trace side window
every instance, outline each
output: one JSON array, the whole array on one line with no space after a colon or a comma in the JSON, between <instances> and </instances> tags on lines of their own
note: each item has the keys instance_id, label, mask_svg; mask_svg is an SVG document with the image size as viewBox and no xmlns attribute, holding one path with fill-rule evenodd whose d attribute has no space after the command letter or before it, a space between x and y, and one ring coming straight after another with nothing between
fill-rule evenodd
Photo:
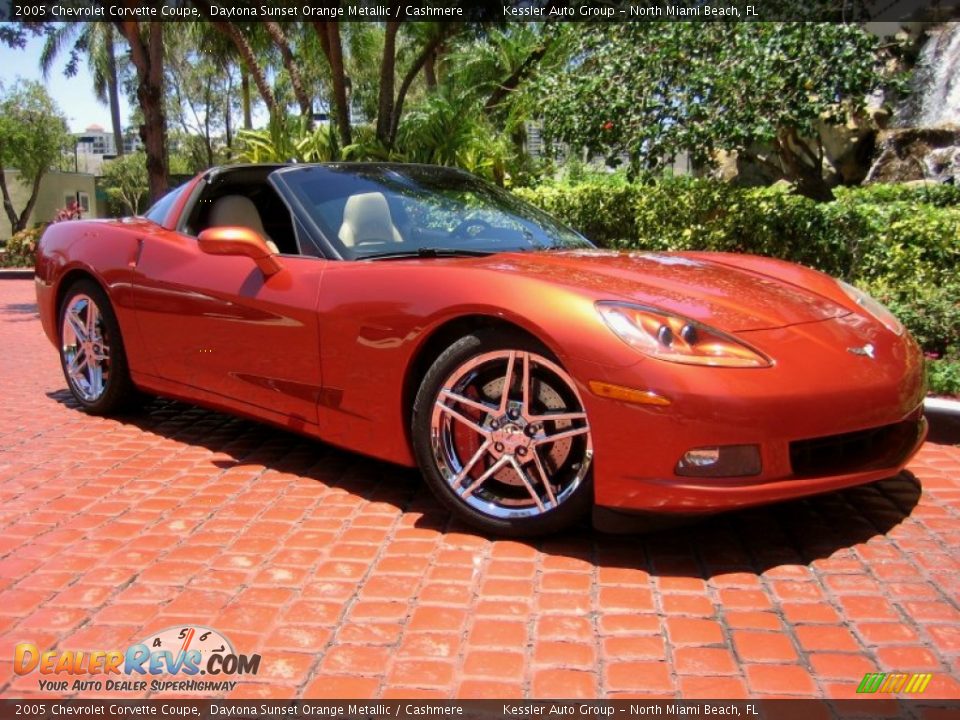
<instances>
[{"instance_id":1,"label":"side window","mask_svg":"<svg viewBox=\"0 0 960 720\"><path fill-rule=\"evenodd\" d=\"M166 219L171 209L179 198L187 185L184 184L166 194L158 201L146 212L145 217L155 223L162 225Z\"/></svg>"}]
</instances>

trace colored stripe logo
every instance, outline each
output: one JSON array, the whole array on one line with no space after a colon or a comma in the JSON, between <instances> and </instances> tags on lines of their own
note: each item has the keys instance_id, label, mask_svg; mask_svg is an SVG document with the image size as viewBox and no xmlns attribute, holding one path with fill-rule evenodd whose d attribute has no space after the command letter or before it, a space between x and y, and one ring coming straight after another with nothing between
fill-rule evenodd
<instances>
[{"instance_id":1,"label":"colored stripe logo","mask_svg":"<svg viewBox=\"0 0 960 720\"><path fill-rule=\"evenodd\" d=\"M924 693L933 675L926 673L866 673L857 689L856 693Z\"/></svg>"}]
</instances>

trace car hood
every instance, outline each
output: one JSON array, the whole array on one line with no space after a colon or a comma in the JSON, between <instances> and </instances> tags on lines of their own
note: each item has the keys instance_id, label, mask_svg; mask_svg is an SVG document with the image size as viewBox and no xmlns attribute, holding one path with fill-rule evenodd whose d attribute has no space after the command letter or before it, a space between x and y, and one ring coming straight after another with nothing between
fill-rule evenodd
<instances>
[{"instance_id":1,"label":"car hood","mask_svg":"<svg viewBox=\"0 0 960 720\"><path fill-rule=\"evenodd\" d=\"M554 285L567 287L599 300L618 300L660 308L710 325L729 332L769 329L839 317L849 314L848 309L816 293L771 277L700 257L691 257L676 253L648 253L583 250L498 254L477 261L480 265L501 273L512 273L542 280Z\"/></svg>"}]
</instances>

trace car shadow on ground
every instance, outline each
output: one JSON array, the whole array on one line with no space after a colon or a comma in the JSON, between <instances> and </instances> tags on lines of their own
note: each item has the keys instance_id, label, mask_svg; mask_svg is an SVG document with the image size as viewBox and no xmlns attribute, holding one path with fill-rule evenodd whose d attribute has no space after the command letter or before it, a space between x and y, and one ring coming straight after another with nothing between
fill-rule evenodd
<instances>
[{"instance_id":1,"label":"car shadow on ground","mask_svg":"<svg viewBox=\"0 0 960 720\"><path fill-rule=\"evenodd\" d=\"M607 535L586 526L536 540L515 540L543 553L582 560L599 567L642 569L654 576L701 578L736 572L755 574L783 565L807 566L826 558L854 558L852 547L885 535L910 516L921 496L921 485L912 473L905 471L894 477L854 488L799 500L692 519L669 529L630 535ZM416 514L415 527L494 540L457 521L431 495L417 472L374 460L270 426L177 402L159 399L150 401L140 410L115 420L193 447L204 447L212 453L207 462L220 469L259 464L268 470L297 474L372 502L387 502L406 513ZM47 393L53 400L73 408L78 406L67 390Z\"/></svg>"},{"instance_id":2,"label":"car shadow on ground","mask_svg":"<svg viewBox=\"0 0 960 720\"><path fill-rule=\"evenodd\" d=\"M38 307L36 303L8 303L0 308L0 314L6 314L8 321L22 322L23 321L35 321L39 316Z\"/></svg>"}]
</instances>

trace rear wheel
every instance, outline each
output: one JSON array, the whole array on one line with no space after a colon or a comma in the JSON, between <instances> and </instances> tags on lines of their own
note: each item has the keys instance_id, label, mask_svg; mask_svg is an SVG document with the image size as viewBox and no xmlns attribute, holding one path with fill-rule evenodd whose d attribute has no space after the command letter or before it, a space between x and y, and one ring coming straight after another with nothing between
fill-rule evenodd
<instances>
[{"instance_id":1,"label":"rear wheel","mask_svg":"<svg viewBox=\"0 0 960 720\"><path fill-rule=\"evenodd\" d=\"M98 415L114 413L126 407L140 397L131 380L119 326L108 297L101 287L93 281L85 279L76 282L67 291L60 306L59 321L60 353L62 369L72 395L86 412Z\"/></svg>"},{"instance_id":2,"label":"rear wheel","mask_svg":"<svg viewBox=\"0 0 960 720\"><path fill-rule=\"evenodd\" d=\"M575 523L593 502L590 471L593 454L590 428L584 408L572 379L543 346L522 334L478 332L458 340L436 360L420 386L413 412L413 441L418 462L432 490L458 517L486 531L517 536L534 536L556 531Z\"/></svg>"}]
</instances>

